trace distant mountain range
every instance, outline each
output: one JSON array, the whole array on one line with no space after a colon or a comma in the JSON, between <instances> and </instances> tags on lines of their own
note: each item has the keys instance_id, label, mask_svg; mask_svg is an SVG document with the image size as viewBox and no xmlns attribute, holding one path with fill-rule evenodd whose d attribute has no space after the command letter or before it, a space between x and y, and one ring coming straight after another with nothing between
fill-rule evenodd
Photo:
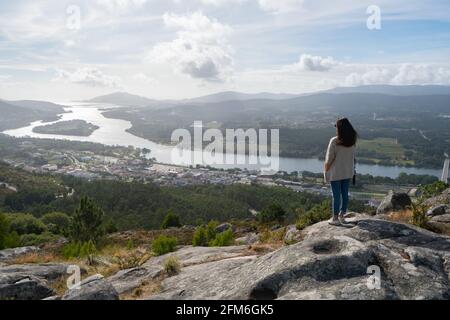
<instances>
[{"instance_id":1,"label":"distant mountain range","mask_svg":"<svg viewBox=\"0 0 450 320\"><path fill-rule=\"evenodd\" d=\"M330 93L342 94L343 93L369 93L390 95L403 96L435 95L450 95L450 86L428 85L416 85L402 86L380 85L367 85L369 86L349 87L340 87L333 89L325 91L325 92Z\"/></svg>"},{"instance_id":2,"label":"distant mountain range","mask_svg":"<svg viewBox=\"0 0 450 320\"><path fill-rule=\"evenodd\" d=\"M161 102L159 101L140 96L131 94L124 92L117 92L110 94L96 97L87 101L87 102L100 103L107 103L119 105L123 106L140 107L147 107L152 106Z\"/></svg>"},{"instance_id":3,"label":"distant mountain range","mask_svg":"<svg viewBox=\"0 0 450 320\"><path fill-rule=\"evenodd\" d=\"M415 96L438 95L450 95L450 86L423 85L403 86L377 85L369 85L371 86L348 87L340 87L329 90L306 94L261 93L251 94L231 91L221 92L213 94L190 99L178 100L156 100L123 92L114 93L94 98L87 102L108 103L125 106L138 107L167 108L182 104L183 105L201 104L218 103L230 101L272 100L287 100L307 96L316 95L320 93L341 94L355 93L378 94L400 96Z\"/></svg>"},{"instance_id":4,"label":"distant mountain range","mask_svg":"<svg viewBox=\"0 0 450 320\"><path fill-rule=\"evenodd\" d=\"M176 100L155 100L144 97L123 92L118 92L102 96L96 97L87 101L87 102L102 103L107 103L125 106L136 107L146 107L165 108L183 104L199 104L214 103L228 101L237 101L260 100L262 99L267 100L282 100L296 97L299 95L287 94L261 93L255 94L251 94L229 91L225 92L221 92L190 99Z\"/></svg>"}]
</instances>

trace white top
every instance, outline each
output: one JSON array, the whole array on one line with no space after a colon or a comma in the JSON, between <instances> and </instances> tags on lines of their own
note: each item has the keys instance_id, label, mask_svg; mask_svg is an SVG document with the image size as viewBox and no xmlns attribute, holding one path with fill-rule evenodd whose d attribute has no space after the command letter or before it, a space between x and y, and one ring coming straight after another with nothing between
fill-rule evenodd
<instances>
[{"instance_id":1,"label":"white top","mask_svg":"<svg viewBox=\"0 0 450 320\"><path fill-rule=\"evenodd\" d=\"M355 171L355 156L356 146L348 147L343 146L337 144L338 137L333 137L330 141L327 151L325 163L331 166L330 170L324 174L325 181L327 182L344 180L353 178Z\"/></svg>"}]
</instances>

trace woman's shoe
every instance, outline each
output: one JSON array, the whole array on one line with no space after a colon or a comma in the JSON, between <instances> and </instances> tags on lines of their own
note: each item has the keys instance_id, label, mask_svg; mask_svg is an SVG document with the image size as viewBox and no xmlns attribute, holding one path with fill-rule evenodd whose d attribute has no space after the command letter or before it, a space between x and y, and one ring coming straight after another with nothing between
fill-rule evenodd
<instances>
[{"instance_id":1,"label":"woman's shoe","mask_svg":"<svg viewBox=\"0 0 450 320\"><path fill-rule=\"evenodd\" d=\"M341 225L345 226L349 226L350 227L355 226L355 223L351 222L348 222L345 218L343 214L340 214L338 218L339 221Z\"/></svg>"},{"instance_id":2,"label":"woman's shoe","mask_svg":"<svg viewBox=\"0 0 450 320\"><path fill-rule=\"evenodd\" d=\"M330 220L329 221L329 225L336 226L341 226L341 223L338 217L336 216L335 216Z\"/></svg>"}]
</instances>

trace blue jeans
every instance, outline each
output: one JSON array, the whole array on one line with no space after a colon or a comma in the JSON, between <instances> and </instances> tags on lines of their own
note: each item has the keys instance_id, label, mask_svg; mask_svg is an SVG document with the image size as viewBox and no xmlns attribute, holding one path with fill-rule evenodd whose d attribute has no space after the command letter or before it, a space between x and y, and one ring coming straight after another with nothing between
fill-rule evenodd
<instances>
[{"instance_id":1,"label":"blue jeans","mask_svg":"<svg viewBox=\"0 0 450 320\"><path fill-rule=\"evenodd\" d=\"M350 179L345 179L347 180L333 181L331 183L332 190L333 196L333 212L336 217L341 213L347 213L349 200L349 193Z\"/></svg>"}]
</instances>

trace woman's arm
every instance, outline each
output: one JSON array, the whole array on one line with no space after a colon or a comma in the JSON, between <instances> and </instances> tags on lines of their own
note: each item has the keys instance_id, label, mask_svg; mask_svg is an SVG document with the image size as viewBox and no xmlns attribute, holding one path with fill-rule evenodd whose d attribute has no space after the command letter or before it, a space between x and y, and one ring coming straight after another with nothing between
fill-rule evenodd
<instances>
[{"instance_id":1,"label":"woman's arm","mask_svg":"<svg viewBox=\"0 0 450 320\"><path fill-rule=\"evenodd\" d=\"M329 144L326 155L324 168L325 172L328 172L330 170L333 163L336 157L336 150L335 139L332 139Z\"/></svg>"}]
</instances>

